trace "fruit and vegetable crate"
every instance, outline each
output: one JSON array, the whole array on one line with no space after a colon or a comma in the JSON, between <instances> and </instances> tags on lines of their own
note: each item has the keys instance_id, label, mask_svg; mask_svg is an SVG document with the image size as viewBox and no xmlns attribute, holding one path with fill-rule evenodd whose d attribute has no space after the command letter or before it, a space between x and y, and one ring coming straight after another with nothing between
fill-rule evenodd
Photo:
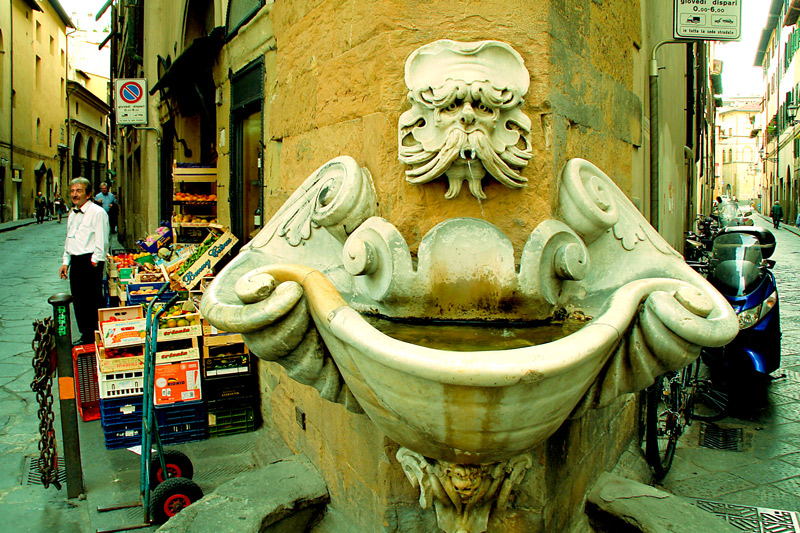
<instances>
[{"instance_id":1,"label":"fruit and vegetable crate","mask_svg":"<svg viewBox=\"0 0 800 533\"><path fill-rule=\"evenodd\" d=\"M212 269L225 255L233 249L238 240L229 230L221 234L211 230L206 238L191 254L172 276L174 282L186 289L193 289Z\"/></svg>"},{"instance_id":2,"label":"fruit and vegetable crate","mask_svg":"<svg viewBox=\"0 0 800 533\"><path fill-rule=\"evenodd\" d=\"M106 447L112 449L134 446L140 444L143 412L143 396L101 400L102 422ZM155 413L159 426L159 434L163 444L174 444L205 439L207 431L207 423L205 413L205 407L202 402L192 402L156 409Z\"/></svg>"},{"instance_id":3,"label":"fruit and vegetable crate","mask_svg":"<svg viewBox=\"0 0 800 533\"><path fill-rule=\"evenodd\" d=\"M127 301L129 305L147 303L153 299L163 284L163 280L162 282L140 283L129 283L127 286ZM176 292L165 292L163 297L167 299L171 298Z\"/></svg>"},{"instance_id":4,"label":"fruit and vegetable crate","mask_svg":"<svg viewBox=\"0 0 800 533\"><path fill-rule=\"evenodd\" d=\"M73 367L73 374L75 378L76 397L78 410L84 422L101 419L98 376L95 358L95 351L91 349L93 345L81 345L73 347L72 351Z\"/></svg>"},{"instance_id":5,"label":"fruit and vegetable crate","mask_svg":"<svg viewBox=\"0 0 800 533\"><path fill-rule=\"evenodd\" d=\"M144 345L128 346L117 348L107 348L103 347L99 332L95 332L96 340L97 365L101 373L109 373L122 372L130 370L140 370L144 368ZM155 357L156 364L169 363L180 361L198 359L200 354L197 336L189 339L182 339L158 344L160 350L156 352Z\"/></svg>"}]
</instances>

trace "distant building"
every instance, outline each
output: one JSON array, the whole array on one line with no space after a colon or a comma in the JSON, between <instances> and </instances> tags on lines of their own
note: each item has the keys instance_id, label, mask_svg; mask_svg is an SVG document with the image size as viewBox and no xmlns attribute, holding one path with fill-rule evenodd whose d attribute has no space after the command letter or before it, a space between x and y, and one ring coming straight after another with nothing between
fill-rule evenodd
<instances>
[{"instance_id":1,"label":"distant building","mask_svg":"<svg viewBox=\"0 0 800 533\"><path fill-rule=\"evenodd\" d=\"M0 222L33 216L35 198L40 191L51 200L65 178L66 119L67 29L75 27L58 1L37 2L32 0L5 2L0 5Z\"/></svg>"},{"instance_id":2,"label":"distant building","mask_svg":"<svg viewBox=\"0 0 800 533\"><path fill-rule=\"evenodd\" d=\"M715 191L716 195L734 196L740 201L749 201L757 205L763 186L763 173L760 163L759 153L762 131L762 105L760 97L740 97L723 100L723 107L719 109L716 124L717 129L716 160L719 170Z\"/></svg>"}]
</instances>

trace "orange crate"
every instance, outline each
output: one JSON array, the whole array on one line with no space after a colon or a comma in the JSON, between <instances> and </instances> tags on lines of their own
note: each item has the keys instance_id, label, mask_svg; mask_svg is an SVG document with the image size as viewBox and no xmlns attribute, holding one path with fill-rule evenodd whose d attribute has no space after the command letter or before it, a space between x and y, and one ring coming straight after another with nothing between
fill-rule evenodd
<instances>
[{"instance_id":1,"label":"orange crate","mask_svg":"<svg viewBox=\"0 0 800 533\"><path fill-rule=\"evenodd\" d=\"M74 381L78 409L83 421L87 422L100 419L100 402L98 378L95 357L94 345L87 344L73 347L72 352Z\"/></svg>"}]
</instances>

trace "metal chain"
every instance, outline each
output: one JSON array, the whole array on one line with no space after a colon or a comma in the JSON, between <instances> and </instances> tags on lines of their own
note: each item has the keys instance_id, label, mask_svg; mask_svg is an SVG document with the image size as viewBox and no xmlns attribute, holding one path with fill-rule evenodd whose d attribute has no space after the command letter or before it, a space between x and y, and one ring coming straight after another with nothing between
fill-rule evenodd
<instances>
[{"instance_id":1,"label":"metal chain","mask_svg":"<svg viewBox=\"0 0 800 533\"><path fill-rule=\"evenodd\" d=\"M38 415L40 421L39 428L41 438L38 446L40 453L38 465L42 483L46 489L52 483L59 491L62 487L58 480L57 452L55 434L53 427L54 417L53 409L52 380L55 368L52 363L51 353L55 350L55 334L52 319L48 317L43 320L34 321L33 326L35 335L32 344L34 355L32 363L35 373L31 386L36 395L39 406Z\"/></svg>"}]
</instances>

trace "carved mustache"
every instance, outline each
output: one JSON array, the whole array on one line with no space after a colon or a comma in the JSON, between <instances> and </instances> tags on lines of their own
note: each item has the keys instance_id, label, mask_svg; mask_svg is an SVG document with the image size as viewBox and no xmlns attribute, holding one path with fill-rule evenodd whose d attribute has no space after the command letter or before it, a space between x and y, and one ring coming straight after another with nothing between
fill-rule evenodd
<instances>
[{"instance_id":1,"label":"carved mustache","mask_svg":"<svg viewBox=\"0 0 800 533\"><path fill-rule=\"evenodd\" d=\"M511 167L524 167L532 155L513 146L498 154L493 148L486 134L480 130L467 133L459 129L453 129L448 133L443 148L436 153L415 150L411 147L401 155L402 162L411 165L425 163L406 172L409 183L420 184L427 183L445 174L455 160L459 157L468 160L479 159L486 170L499 181L508 187L517 188L524 187L528 180ZM474 185L470 183L471 191Z\"/></svg>"}]
</instances>

